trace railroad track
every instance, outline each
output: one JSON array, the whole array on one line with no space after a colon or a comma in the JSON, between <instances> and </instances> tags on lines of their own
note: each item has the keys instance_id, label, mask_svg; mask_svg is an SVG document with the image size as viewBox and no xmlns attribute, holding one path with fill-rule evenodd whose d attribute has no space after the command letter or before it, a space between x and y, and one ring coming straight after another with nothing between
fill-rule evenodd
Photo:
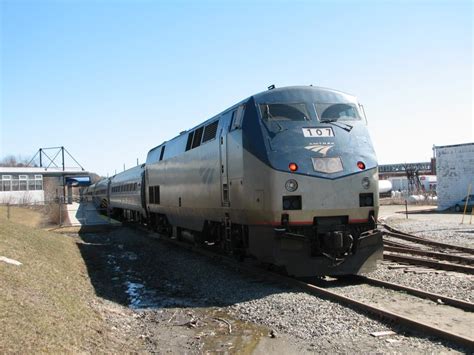
<instances>
[{"instance_id":1,"label":"railroad track","mask_svg":"<svg viewBox=\"0 0 474 355\"><path fill-rule=\"evenodd\" d=\"M454 271L474 275L474 267L470 266L451 263L442 262L437 260L433 260L426 258L422 258L414 257L406 255L402 255L395 253L384 251L383 256L385 260L395 261L395 262L427 267L439 270ZM404 253L410 254L409 251Z\"/></svg>"},{"instance_id":2,"label":"railroad track","mask_svg":"<svg viewBox=\"0 0 474 355\"><path fill-rule=\"evenodd\" d=\"M386 239L388 238L384 237L384 259L401 263L428 267L440 270L454 271L474 275L474 249L435 241L405 233L397 230L383 223L384 235L393 239ZM397 238L409 243L402 243L392 240Z\"/></svg>"},{"instance_id":3,"label":"railroad track","mask_svg":"<svg viewBox=\"0 0 474 355\"><path fill-rule=\"evenodd\" d=\"M459 263L470 264L474 264L474 258L467 256L456 255L445 253L436 252L428 250L423 250L404 245L400 246L399 245L395 245L389 241L385 240L384 243L384 250L387 251L392 252L407 253L415 255L427 256L436 259L448 261L453 261Z\"/></svg>"},{"instance_id":4,"label":"railroad track","mask_svg":"<svg viewBox=\"0 0 474 355\"><path fill-rule=\"evenodd\" d=\"M474 303L464 301L434 293L428 292L418 289L410 287L377 279L366 276L353 275L355 281L394 290L406 292L407 293L421 298L428 299L437 303L440 303L452 306L470 312L474 312Z\"/></svg>"},{"instance_id":5,"label":"railroad track","mask_svg":"<svg viewBox=\"0 0 474 355\"><path fill-rule=\"evenodd\" d=\"M420 237L397 230L384 223L380 225L386 230L383 232L387 235L419 244L431 246L440 248L443 250L454 250L472 255L474 255L474 249L466 247L445 243L435 241L422 237Z\"/></svg>"},{"instance_id":6,"label":"railroad track","mask_svg":"<svg viewBox=\"0 0 474 355\"><path fill-rule=\"evenodd\" d=\"M430 335L446 340L469 349L474 349L474 339L468 334L453 331L445 327L415 318L409 314L412 310L407 313L391 311L387 305L375 305L365 300L360 300L332 290L326 285L314 282L307 282L272 272L245 262L239 262L232 258L218 254L202 248L191 245L185 242L161 236L159 234L147 231L152 237L157 238L167 243L188 249L213 259L218 258L224 264L241 272L260 278L294 287L310 294L330 300L351 308L394 323L403 327L408 331L414 331L425 336ZM474 303L464 301L412 288L367 277L357 276L352 279L360 283L374 286L380 289L388 289L397 291L433 301L433 307L451 307L446 312L458 312L457 320L463 314L465 319L460 320L466 324L472 323ZM378 299L385 300L384 295Z\"/></svg>"},{"instance_id":7,"label":"railroad track","mask_svg":"<svg viewBox=\"0 0 474 355\"><path fill-rule=\"evenodd\" d=\"M331 292L338 294L335 298L368 312L406 327L412 330L431 335L474 349L474 339L470 328L466 329L462 326L458 329L453 324L452 319L458 320L462 323L471 324L473 319L474 303L467 302L420 290L364 276L353 276L349 282L330 281L324 289L331 288ZM346 287L353 287L372 286L356 297L357 291ZM370 293L370 302L364 298ZM402 291L397 293L389 292L389 290ZM421 299L434 301L431 303ZM346 299L338 298L343 295ZM448 304L453 307L442 306ZM320 286L319 281L315 286ZM331 282L336 284L330 286ZM416 296L411 297L405 294Z\"/></svg>"}]
</instances>

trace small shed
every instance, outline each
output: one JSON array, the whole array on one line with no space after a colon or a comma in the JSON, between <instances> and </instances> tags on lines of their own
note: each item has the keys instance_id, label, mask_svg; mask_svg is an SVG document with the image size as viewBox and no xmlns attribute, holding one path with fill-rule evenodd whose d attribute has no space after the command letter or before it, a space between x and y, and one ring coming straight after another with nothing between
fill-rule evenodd
<instances>
[{"instance_id":1,"label":"small shed","mask_svg":"<svg viewBox=\"0 0 474 355\"><path fill-rule=\"evenodd\" d=\"M466 196L468 193L469 186L471 186L471 193L473 193L474 187L474 143L441 146L435 146L433 147L436 158L437 188L438 202L438 209L444 210L451 207L459 200Z\"/></svg>"}]
</instances>

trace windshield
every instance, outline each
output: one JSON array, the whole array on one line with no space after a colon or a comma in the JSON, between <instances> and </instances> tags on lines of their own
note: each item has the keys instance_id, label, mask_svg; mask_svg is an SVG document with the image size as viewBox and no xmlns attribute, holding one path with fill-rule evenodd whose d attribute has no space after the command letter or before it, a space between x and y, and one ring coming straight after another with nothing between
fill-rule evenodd
<instances>
[{"instance_id":1,"label":"windshield","mask_svg":"<svg viewBox=\"0 0 474 355\"><path fill-rule=\"evenodd\" d=\"M262 118L268 121L272 120L273 121L306 121L310 120L306 105L307 104L301 103L294 103L280 104L274 103L276 104L261 104L259 105Z\"/></svg>"},{"instance_id":2,"label":"windshield","mask_svg":"<svg viewBox=\"0 0 474 355\"><path fill-rule=\"evenodd\" d=\"M360 120L361 116L359 113L358 107L354 104L350 103L323 104L315 104L316 111L319 118L321 122L326 121L349 120Z\"/></svg>"}]
</instances>

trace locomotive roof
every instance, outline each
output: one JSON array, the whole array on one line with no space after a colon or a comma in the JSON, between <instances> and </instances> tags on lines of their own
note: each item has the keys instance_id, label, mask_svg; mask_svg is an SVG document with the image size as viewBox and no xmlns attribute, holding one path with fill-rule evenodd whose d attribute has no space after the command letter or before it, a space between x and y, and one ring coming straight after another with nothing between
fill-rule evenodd
<instances>
[{"instance_id":1,"label":"locomotive roof","mask_svg":"<svg viewBox=\"0 0 474 355\"><path fill-rule=\"evenodd\" d=\"M356 102L356 97L344 92L328 88L313 86L285 86L287 87L276 88L258 93L250 96L242 100L221 112L187 130L182 132L168 141L165 141L149 150L148 154L159 148L163 145L180 137L184 134L210 122L226 112L234 109L252 98L254 98L256 102L270 102L287 101L293 99L301 103L302 99L312 100L316 99L317 101L326 103L345 102Z\"/></svg>"},{"instance_id":2,"label":"locomotive roof","mask_svg":"<svg viewBox=\"0 0 474 355\"><path fill-rule=\"evenodd\" d=\"M310 97L320 102L329 103L342 101L341 100L352 102L356 101L356 97L347 93L340 91L328 88L312 86L290 86L286 87L276 88L261 92L252 96L257 102L285 100L292 99L292 97L301 101L301 98Z\"/></svg>"}]
</instances>

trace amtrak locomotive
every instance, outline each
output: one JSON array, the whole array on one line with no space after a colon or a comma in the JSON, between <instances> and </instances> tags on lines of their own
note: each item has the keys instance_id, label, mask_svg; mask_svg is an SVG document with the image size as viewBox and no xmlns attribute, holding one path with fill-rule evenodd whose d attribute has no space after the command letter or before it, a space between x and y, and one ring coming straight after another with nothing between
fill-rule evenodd
<instances>
[{"instance_id":1,"label":"amtrak locomotive","mask_svg":"<svg viewBox=\"0 0 474 355\"><path fill-rule=\"evenodd\" d=\"M143 221L152 228L164 234L220 249L240 257L252 257L285 270L290 275L301 277L323 275L338 275L355 274L373 269L382 257L382 237L375 224L379 207L377 161L368 133L363 108L353 96L338 91L310 86L272 89L249 97L196 127L150 150L144 167L134 168L88 188L86 194L127 218ZM135 185L128 193L135 196L127 205L119 204L116 195L121 184L130 184L131 179ZM93 192L105 184L109 188L99 196Z\"/></svg>"}]
</instances>

